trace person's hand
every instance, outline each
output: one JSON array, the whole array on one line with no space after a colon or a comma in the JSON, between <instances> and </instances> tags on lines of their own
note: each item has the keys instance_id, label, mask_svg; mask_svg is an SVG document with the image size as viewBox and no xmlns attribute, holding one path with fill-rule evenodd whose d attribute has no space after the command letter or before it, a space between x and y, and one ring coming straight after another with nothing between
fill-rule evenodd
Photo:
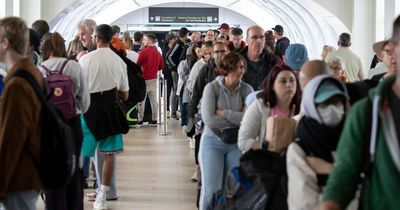
<instances>
[{"instance_id":1,"label":"person's hand","mask_svg":"<svg viewBox=\"0 0 400 210\"><path fill-rule=\"evenodd\" d=\"M216 111L216 115L220 117L224 117L224 110L222 109L217 109Z\"/></svg>"},{"instance_id":2,"label":"person's hand","mask_svg":"<svg viewBox=\"0 0 400 210\"><path fill-rule=\"evenodd\" d=\"M79 61L82 56L88 53L86 51L82 51L78 53L76 57L77 60Z\"/></svg>"},{"instance_id":3,"label":"person's hand","mask_svg":"<svg viewBox=\"0 0 400 210\"><path fill-rule=\"evenodd\" d=\"M308 164L313 170L314 171L319 174L328 174L331 172L333 168L333 164L330 163L320 158L314 157L312 157L308 156L307 158L306 156L306 161Z\"/></svg>"},{"instance_id":4,"label":"person's hand","mask_svg":"<svg viewBox=\"0 0 400 210\"><path fill-rule=\"evenodd\" d=\"M341 209L339 204L337 202L333 201L323 201L320 205L320 206L319 210L339 210Z\"/></svg>"}]
</instances>

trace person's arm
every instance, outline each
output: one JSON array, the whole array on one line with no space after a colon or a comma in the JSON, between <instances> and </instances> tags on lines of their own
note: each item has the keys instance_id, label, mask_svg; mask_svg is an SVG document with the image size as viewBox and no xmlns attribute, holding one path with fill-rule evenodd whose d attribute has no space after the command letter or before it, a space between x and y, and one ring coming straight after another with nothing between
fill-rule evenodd
<instances>
[{"instance_id":1,"label":"person's arm","mask_svg":"<svg viewBox=\"0 0 400 210\"><path fill-rule=\"evenodd\" d=\"M261 140L258 139L262 124L262 117L267 117L262 115L264 114L258 109L260 108L258 102L256 101L250 105L244 114L241 125L239 130L238 139L238 148L244 152L247 152L248 150L253 149L261 148Z\"/></svg>"},{"instance_id":2,"label":"person's arm","mask_svg":"<svg viewBox=\"0 0 400 210\"><path fill-rule=\"evenodd\" d=\"M193 90L195 85L196 80L201 76L205 76L206 75L202 74L201 73L206 66L207 65L204 65L198 61L193 66L190 72L188 79L186 83L187 87L190 92L191 92L195 91Z\"/></svg>"},{"instance_id":3,"label":"person's arm","mask_svg":"<svg viewBox=\"0 0 400 210\"><path fill-rule=\"evenodd\" d=\"M333 169L334 168L333 164L326 161L320 158L311 156L310 157L306 157L306 161L313 171L319 174L324 174L329 175Z\"/></svg>"},{"instance_id":4,"label":"person's arm","mask_svg":"<svg viewBox=\"0 0 400 210\"><path fill-rule=\"evenodd\" d=\"M120 63L122 64L121 67L123 69L121 73L121 76L118 88L118 96L122 101L126 101L128 99L129 95L129 84L127 75L126 70L127 67L125 63Z\"/></svg>"},{"instance_id":5,"label":"person's arm","mask_svg":"<svg viewBox=\"0 0 400 210\"><path fill-rule=\"evenodd\" d=\"M227 109L224 109L223 113L223 117L233 124L240 126L242 120L244 115L245 99L253 90L249 85L248 89L246 85L246 90L244 91L241 89L240 91L241 97L240 99L243 104L241 105L243 106L241 110L240 111L236 111ZM245 84L244 85L243 83L241 88L244 88ZM244 92L243 94L241 93Z\"/></svg>"},{"instance_id":6,"label":"person's arm","mask_svg":"<svg viewBox=\"0 0 400 210\"><path fill-rule=\"evenodd\" d=\"M227 120L220 116L216 115L216 108L218 95L216 95L214 88L212 83L210 83L205 87L204 91L201 104L201 113L202 119L205 125L206 125L210 128L222 128L228 124L231 124Z\"/></svg>"},{"instance_id":7,"label":"person's arm","mask_svg":"<svg viewBox=\"0 0 400 210\"><path fill-rule=\"evenodd\" d=\"M194 116L198 111L198 104L199 104L203 94L203 90L206 84L205 83L206 70L207 66L205 65L200 71L194 83L192 95L191 99L188 104L189 114L189 116L195 117Z\"/></svg>"},{"instance_id":8,"label":"person's arm","mask_svg":"<svg viewBox=\"0 0 400 210\"><path fill-rule=\"evenodd\" d=\"M31 104L34 100L33 98L37 97L35 93L19 82L16 85L16 81L8 81L11 82L15 82L11 88L4 92L2 98L4 99L0 111L1 115L0 124L0 169L2 174L0 177L0 201L4 198L9 189L8 186L12 178L22 152L26 147L26 142L30 137L31 129L36 128L37 119L35 119L36 113L40 111L38 107ZM13 80L22 80L17 78ZM17 126L18 130L14 127Z\"/></svg>"},{"instance_id":9,"label":"person's arm","mask_svg":"<svg viewBox=\"0 0 400 210\"><path fill-rule=\"evenodd\" d=\"M136 64L140 65L141 67L143 64L146 51L141 51L138 55L138 60L137 58Z\"/></svg>"},{"instance_id":10,"label":"person's arm","mask_svg":"<svg viewBox=\"0 0 400 210\"><path fill-rule=\"evenodd\" d=\"M317 183L317 179L316 174L309 166L306 161L306 155L299 145L296 143L291 143L288 148L286 157L287 163L288 185L288 205L290 210L317 210L319 205L319 199L321 191Z\"/></svg>"},{"instance_id":11,"label":"person's arm","mask_svg":"<svg viewBox=\"0 0 400 210\"><path fill-rule=\"evenodd\" d=\"M363 159L362 144L363 132L368 132L363 129L365 126L365 112L367 99L365 98L351 108L350 113L346 121L337 149L335 164L335 168L330 175L324 191L323 198L324 204L321 205L321 209L335 209L330 207L335 207L334 203L338 204L341 209L345 209L354 197L360 181L360 175L363 165Z\"/></svg>"},{"instance_id":12,"label":"person's arm","mask_svg":"<svg viewBox=\"0 0 400 210\"><path fill-rule=\"evenodd\" d=\"M118 91L118 98L123 101L126 101L127 100L129 96L129 92L127 90L126 92L122 91Z\"/></svg>"},{"instance_id":13,"label":"person's arm","mask_svg":"<svg viewBox=\"0 0 400 210\"><path fill-rule=\"evenodd\" d=\"M169 63L174 67L176 67L178 65L180 53L179 47L180 49L180 45L177 40L173 45L169 52L169 54L167 54L167 58Z\"/></svg>"},{"instance_id":14,"label":"person's arm","mask_svg":"<svg viewBox=\"0 0 400 210\"><path fill-rule=\"evenodd\" d=\"M333 201L323 201L320 205L320 206L319 210L343 210L340 207L340 206L337 202Z\"/></svg>"},{"instance_id":15,"label":"person's arm","mask_svg":"<svg viewBox=\"0 0 400 210\"><path fill-rule=\"evenodd\" d=\"M161 70L165 68L164 62L162 58L162 57L159 59L158 70Z\"/></svg>"},{"instance_id":16,"label":"person's arm","mask_svg":"<svg viewBox=\"0 0 400 210\"><path fill-rule=\"evenodd\" d=\"M79 76L78 76L77 80L79 85L77 89L76 95L78 102L78 104L82 112L83 113L84 113L89 109L90 103L90 93L88 85L88 76L87 71L84 71L80 66L78 63L71 61L68 62L72 62L73 68L76 68L78 71Z\"/></svg>"},{"instance_id":17,"label":"person's arm","mask_svg":"<svg viewBox=\"0 0 400 210\"><path fill-rule=\"evenodd\" d=\"M361 80L359 81L365 80L364 71L363 73L362 65L360 60L358 60L359 65L359 69L360 67L358 74L358 78Z\"/></svg>"}]
</instances>

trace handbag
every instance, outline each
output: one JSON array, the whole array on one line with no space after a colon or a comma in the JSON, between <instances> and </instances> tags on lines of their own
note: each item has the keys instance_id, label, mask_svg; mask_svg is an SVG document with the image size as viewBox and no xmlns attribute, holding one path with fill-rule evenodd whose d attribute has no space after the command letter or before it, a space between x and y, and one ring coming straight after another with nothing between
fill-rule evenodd
<instances>
[{"instance_id":1,"label":"handbag","mask_svg":"<svg viewBox=\"0 0 400 210\"><path fill-rule=\"evenodd\" d=\"M232 128L218 129L213 129L213 131L224 143L229 144L236 144L238 139L238 137L239 127L236 127Z\"/></svg>"},{"instance_id":2,"label":"handbag","mask_svg":"<svg viewBox=\"0 0 400 210\"><path fill-rule=\"evenodd\" d=\"M273 152L280 153L280 154L285 152L289 144L293 141L295 133L296 126L296 122L295 120L291 118L285 119L273 117L269 117L267 118L266 129L266 133L265 138L268 142L268 150Z\"/></svg>"}]
</instances>

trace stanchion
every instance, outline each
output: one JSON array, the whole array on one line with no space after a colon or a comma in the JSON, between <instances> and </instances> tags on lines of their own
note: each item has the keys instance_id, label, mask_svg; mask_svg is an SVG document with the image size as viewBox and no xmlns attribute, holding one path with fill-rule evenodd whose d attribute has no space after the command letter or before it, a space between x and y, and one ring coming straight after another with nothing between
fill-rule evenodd
<instances>
[{"instance_id":1,"label":"stanchion","mask_svg":"<svg viewBox=\"0 0 400 210\"><path fill-rule=\"evenodd\" d=\"M171 134L171 133L168 132L167 112L167 105L168 107L167 100L168 100L167 93L167 82L165 78L163 81L162 89L163 91L162 97L163 101L162 112L162 130L160 134L160 136L167 136Z\"/></svg>"},{"instance_id":2,"label":"stanchion","mask_svg":"<svg viewBox=\"0 0 400 210\"><path fill-rule=\"evenodd\" d=\"M162 103L161 99L162 83L163 81L161 77L161 72L158 72L157 81L157 92L158 108L158 123L160 126L162 122L161 115L162 111L161 106L161 101Z\"/></svg>"}]
</instances>

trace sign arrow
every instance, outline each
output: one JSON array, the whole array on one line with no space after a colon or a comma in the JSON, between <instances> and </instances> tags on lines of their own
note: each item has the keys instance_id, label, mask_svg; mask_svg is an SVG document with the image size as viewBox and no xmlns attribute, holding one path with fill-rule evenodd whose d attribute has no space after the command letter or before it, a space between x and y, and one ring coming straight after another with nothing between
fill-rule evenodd
<instances>
[{"instance_id":1,"label":"sign arrow","mask_svg":"<svg viewBox=\"0 0 400 210\"><path fill-rule=\"evenodd\" d=\"M154 21L154 17L150 17L150 20L153 21Z\"/></svg>"},{"instance_id":2,"label":"sign arrow","mask_svg":"<svg viewBox=\"0 0 400 210\"><path fill-rule=\"evenodd\" d=\"M215 23L218 19L216 18L214 18Z\"/></svg>"}]
</instances>

